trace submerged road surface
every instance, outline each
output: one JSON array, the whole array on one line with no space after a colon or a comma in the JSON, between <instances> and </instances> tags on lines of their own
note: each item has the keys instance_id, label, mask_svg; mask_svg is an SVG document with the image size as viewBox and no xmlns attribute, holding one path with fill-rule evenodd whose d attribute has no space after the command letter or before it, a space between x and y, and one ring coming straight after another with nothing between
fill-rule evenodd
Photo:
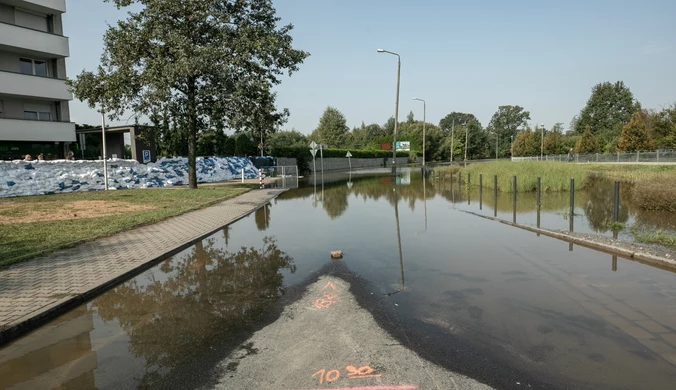
<instances>
[{"instance_id":1,"label":"submerged road surface","mask_svg":"<svg viewBox=\"0 0 676 390\"><path fill-rule=\"evenodd\" d=\"M426 361L406 346L397 341L378 325L370 312L360 307L350 289L350 283L336 277L325 276L308 286L306 293L296 302L287 306L278 320L257 332L236 351L219 364L222 374L216 387L222 389L329 389L340 388L360 390L469 389L490 389L490 387Z\"/></svg>"}]
</instances>

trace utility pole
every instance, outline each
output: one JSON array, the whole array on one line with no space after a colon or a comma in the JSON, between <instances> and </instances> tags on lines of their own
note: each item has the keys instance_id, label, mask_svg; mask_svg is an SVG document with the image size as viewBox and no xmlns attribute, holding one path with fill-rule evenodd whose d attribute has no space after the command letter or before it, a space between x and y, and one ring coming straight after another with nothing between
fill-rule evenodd
<instances>
[{"instance_id":1,"label":"utility pole","mask_svg":"<svg viewBox=\"0 0 676 390\"><path fill-rule=\"evenodd\" d=\"M466 132L465 150L464 161L464 165L466 168L467 160L468 140L468 125L465 126Z\"/></svg>"},{"instance_id":2,"label":"utility pole","mask_svg":"<svg viewBox=\"0 0 676 390\"><path fill-rule=\"evenodd\" d=\"M452 130L451 141L450 160L451 166L453 161L453 157L454 133L454 120L453 118L452 125Z\"/></svg>"},{"instance_id":3,"label":"utility pole","mask_svg":"<svg viewBox=\"0 0 676 390\"><path fill-rule=\"evenodd\" d=\"M104 190L109 190L108 183L108 176L107 161L106 140L105 125L106 127L105 120L105 113L104 108L102 103L101 107L102 123L102 156L103 160L104 182Z\"/></svg>"},{"instance_id":4,"label":"utility pole","mask_svg":"<svg viewBox=\"0 0 676 390\"><path fill-rule=\"evenodd\" d=\"M497 130L495 131L496 139L496 160L498 160L498 144L499 138Z\"/></svg>"}]
</instances>

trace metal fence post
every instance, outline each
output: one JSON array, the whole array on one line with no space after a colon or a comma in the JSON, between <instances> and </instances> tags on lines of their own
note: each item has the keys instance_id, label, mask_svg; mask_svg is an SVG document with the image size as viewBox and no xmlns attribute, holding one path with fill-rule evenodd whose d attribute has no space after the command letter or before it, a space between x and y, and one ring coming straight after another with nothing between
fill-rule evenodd
<instances>
[{"instance_id":1,"label":"metal fence post","mask_svg":"<svg viewBox=\"0 0 676 390\"><path fill-rule=\"evenodd\" d=\"M467 187L469 190L470 180L470 173L468 173L467 176Z\"/></svg>"},{"instance_id":2,"label":"metal fence post","mask_svg":"<svg viewBox=\"0 0 676 390\"><path fill-rule=\"evenodd\" d=\"M659 161L659 154L660 150L658 149L657 148L656 155L656 159L658 163Z\"/></svg>"},{"instance_id":3,"label":"metal fence post","mask_svg":"<svg viewBox=\"0 0 676 390\"><path fill-rule=\"evenodd\" d=\"M637 156L636 161L639 162L640 158L640 151L637 150Z\"/></svg>"},{"instance_id":4,"label":"metal fence post","mask_svg":"<svg viewBox=\"0 0 676 390\"><path fill-rule=\"evenodd\" d=\"M482 174L480 174L479 177L479 186L480 204L480 210L482 210Z\"/></svg>"},{"instance_id":5,"label":"metal fence post","mask_svg":"<svg viewBox=\"0 0 676 390\"><path fill-rule=\"evenodd\" d=\"M513 223L516 223L516 215L517 197L517 176L513 176Z\"/></svg>"},{"instance_id":6,"label":"metal fence post","mask_svg":"<svg viewBox=\"0 0 676 390\"><path fill-rule=\"evenodd\" d=\"M497 183L498 179L497 175L494 175L494 216L497 217L497 190Z\"/></svg>"},{"instance_id":7,"label":"metal fence post","mask_svg":"<svg viewBox=\"0 0 676 390\"><path fill-rule=\"evenodd\" d=\"M619 181L615 181L614 186L614 216L613 220L616 224L619 220L619 199L620 183Z\"/></svg>"},{"instance_id":8,"label":"metal fence post","mask_svg":"<svg viewBox=\"0 0 676 390\"><path fill-rule=\"evenodd\" d=\"M620 162L620 153L618 150L617 155L617 162Z\"/></svg>"},{"instance_id":9,"label":"metal fence post","mask_svg":"<svg viewBox=\"0 0 676 390\"><path fill-rule=\"evenodd\" d=\"M600 154L596 153L596 162L600 161L599 160L599 155Z\"/></svg>"},{"instance_id":10,"label":"metal fence post","mask_svg":"<svg viewBox=\"0 0 676 390\"><path fill-rule=\"evenodd\" d=\"M574 178L571 178L570 181L570 210L571 218L574 213L574 197L575 187Z\"/></svg>"},{"instance_id":11,"label":"metal fence post","mask_svg":"<svg viewBox=\"0 0 676 390\"><path fill-rule=\"evenodd\" d=\"M537 177L537 207L539 208L541 204L541 177Z\"/></svg>"}]
</instances>

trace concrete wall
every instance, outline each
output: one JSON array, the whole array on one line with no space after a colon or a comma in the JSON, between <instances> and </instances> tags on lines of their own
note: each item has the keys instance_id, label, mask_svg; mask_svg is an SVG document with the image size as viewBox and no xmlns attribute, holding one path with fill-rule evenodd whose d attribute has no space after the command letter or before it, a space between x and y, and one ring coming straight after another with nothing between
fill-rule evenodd
<instances>
[{"instance_id":1,"label":"concrete wall","mask_svg":"<svg viewBox=\"0 0 676 390\"><path fill-rule=\"evenodd\" d=\"M375 168L391 166L391 157L387 158L351 158L351 165L352 169ZM347 158L324 158L324 171L350 170L350 166ZM296 158L277 158L277 166L296 166ZM397 157L397 165L403 165L408 163L408 157ZM316 158L316 167L317 171L321 171L321 162L320 158ZM313 167L311 161L309 167L312 172Z\"/></svg>"},{"instance_id":2,"label":"concrete wall","mask_svg":"<svg viewBox=\"0 0 676 390\"><path fill-rule=\"evenodd\" d=\"M144 163L143 158L143 150L150 150L150 154L151 162L156 162L157 158L155 139L150 134L144 138L149 138L149 144L145 143L140 137L137 137L137 135L145 135L146 131L147 132L153 131L150 129L146 129L134 127L130 133L130 135L132 155L131 158L136 160L141 163Z\"/></svg>"}]
</instances>

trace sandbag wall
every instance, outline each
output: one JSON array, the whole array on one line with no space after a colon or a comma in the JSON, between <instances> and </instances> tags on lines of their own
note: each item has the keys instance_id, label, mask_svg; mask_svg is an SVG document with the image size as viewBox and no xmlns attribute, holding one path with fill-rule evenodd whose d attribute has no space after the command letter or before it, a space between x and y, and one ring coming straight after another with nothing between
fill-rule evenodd
<instances>
[{"instance_id":1,"label":"sandbag wall","mask_svg":"<svg viewBox=\"0 0 676 390\"><path fill-rule=\"evenodd\" d=\"M92 191L104 189L103 161L68 161L64 160L48 161L16 161L0 161L0 197L7 197L61 193L79 191ZM162 187L181 185L188 185L188 169L187 158L176 157L174 158L163 158L154 163L141 164L134 160L111 159L108 163L109 189L120 189ZM248 158L232 157L227 158L215 157L198 157L196 166L198 183L215 182L240 178L243 170L245 178L258 178L258 171Z\"/></svg>"}]
</instances>

